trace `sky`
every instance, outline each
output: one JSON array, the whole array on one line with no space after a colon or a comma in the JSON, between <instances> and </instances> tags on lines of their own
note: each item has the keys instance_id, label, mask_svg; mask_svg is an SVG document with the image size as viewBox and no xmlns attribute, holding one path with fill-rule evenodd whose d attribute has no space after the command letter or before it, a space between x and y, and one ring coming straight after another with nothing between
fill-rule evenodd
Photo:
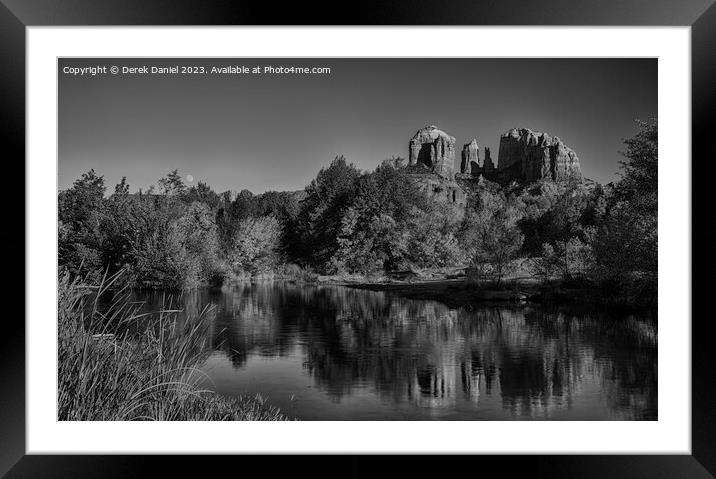
<instances>
[{"instance_id":1,"label":"sky","mask_svg":"<svg viewBox=\"0 0 716 479\"><path fill-rule=\"evenodd\" d=\"M500 135L514 127L524 127L558 136L579 155L583 175L602 184L616 179L624 140L638 131L634 120L657 117L657 59L521 59L447 58L425 59L325 58L303 59L252 58L238 59L83 59L58 60L58 188L62 190L91 168L104 177L109 193L124 175L133 191L146 188L175 168L191 185L203 180L217 192L248 189L255 193L303 189L336 155L343 155L362 170L372 170L384 159L395 155L407 158L409 139L423 126L434 125L456 138L456 170L462 146L475 137L481 148L490 147L493 160L497 160ZM330 74L213 74L210 68L232 66L330 67ZM125 66L204 66L206 74L122 74ZM107 67L106 73L80 75L69 72L92 66ZM121 73L111 74L110 66L117 66Z\"/></svg>"}]
</instances>

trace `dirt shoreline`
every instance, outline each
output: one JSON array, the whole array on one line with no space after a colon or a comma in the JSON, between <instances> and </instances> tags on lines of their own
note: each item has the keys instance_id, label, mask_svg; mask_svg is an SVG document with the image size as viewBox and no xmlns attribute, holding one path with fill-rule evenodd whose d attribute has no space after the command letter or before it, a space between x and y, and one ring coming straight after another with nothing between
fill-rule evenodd
<instances>
[{"instance_id":1,"label":"dirt shoreline","mask_svg":"<svg viewBox=\"0 0 716 479\"><path fill-rule=\"evenodd\" d=\"M515 276L504 279L500 286L490 285L479 285L470 281L464 276L455 278L447 277L396 279L383 276L372 278L361 275L325 275L306 279L273 277L269 279L253 279L249 281L280 281L321 286L339 286L372 291L379 291L410 299L438 301L451 307L459 307L470 308L490 303L539 304L557 306L581 307L638 312L643 311L655 312L657 304L649 302L641 303L610 295L591 283L586 282L566 284L562 281L556 280L547 284L532 276Z\"/></svg>"},{"instance_id":2,"label":"dirt shoreline","mask_svg":"<svg viewBox=\"0 0 716 479\"><path fill-rule=\"evenodd\" d=\"M501 288L481 288L463 279L445 279L406 281L354 281L342 279L324 278L317 284L327 284L374 291L382 291L412 299L423 299L436 300L451 306L467 306L477 303L499 301L517 302L538 301L541 296L539 285L535 282L531 284L523 281L508 284Z\"/></svg>"},{"instance_id":3,"label":"dirt shoreline","mask_svg":"<svg viewBox=\"0 0 716 479\"><path fill-rule=\"evenodd\" d=\"M349 280L332 277L322 277L317 284L333 285L373 291L380 291L411 299L419 299L439 301L451 307L464 307L468 308L489 303L509 303L526 304L533 303L556 305L588 305L592 308L596 305L608 309L646 310L653 309L651 305L632 304L616 301L611 301L602 294L598 288L587 285L576 287L557 283L550 285L545 285L535 278L517 278L506 281L501 287L481 287L462 278L454 279L426 279L407 281L384 280L380 281L360 280Z\"/></svg>"}]
</instances>

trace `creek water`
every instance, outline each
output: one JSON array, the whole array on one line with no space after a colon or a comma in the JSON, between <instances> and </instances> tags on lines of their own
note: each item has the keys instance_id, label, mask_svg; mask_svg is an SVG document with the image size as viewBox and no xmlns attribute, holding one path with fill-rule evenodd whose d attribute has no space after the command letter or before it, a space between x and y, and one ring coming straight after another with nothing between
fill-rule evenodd
<instances>
[{"instance_id":1,"label":"creek water","mask_svg":"<svg viewBox=\"0 0 716 479\"><path fill-rule=\"evenodd\" d=\"M336 286L323 286L276 282L238 284L220 289L202 289L182 294L178 299L187 316L196 316L209 304L214 306L206 315L209 352L202 366L209 385L222 395L261 395L271 404L279 407L287 415L303 420L657 420L657 323L646 316L532 304L492 303L454 309L438 301L407 299L387 293ZM150 306L160 301L158 293L140 293Z\"/></svg>"}]
</instances>

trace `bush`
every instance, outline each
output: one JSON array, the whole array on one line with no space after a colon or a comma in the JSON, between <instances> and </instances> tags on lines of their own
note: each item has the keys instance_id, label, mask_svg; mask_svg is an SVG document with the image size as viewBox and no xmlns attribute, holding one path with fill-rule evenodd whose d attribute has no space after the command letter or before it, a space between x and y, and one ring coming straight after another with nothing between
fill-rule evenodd
<instances>
[{"instance_id":1,"label":"bush","mask_svg":"<svg viewBox=\"0 0 716 479\"><path fill-rule=\"evenodd\" d=\"M559 270L554 249L548 242L542 245L542 255L531 259L530 264L530 270L534 276L538 278L545 283L550 283L554 277L558 274Z\"/></svg>"},{"instance_id":2,"label":"bush","mask_svg":"<svg viewBox=\"0 0 716 479\"><path fill-rule=\"evenodd\" d=\"M318 276L314 271L307 267L302 267L295 264L289 263L287 264L280 264L276 269L276 277L282 279L309 282L313 282L317 280Z\"/></svg>"},{"instance_id":3,"label":"bush","mask_svg":"<svg viewBox=\"0 0 716 479\"><path fill-rule=\"evenodd\" d=\"M578 278L584 278L592 268L593 262L593 254L591 245L582 241L579 238L575 237L567 241L558 241L553 245L548 243L542 244L542 253L541 257L535 258L532 263L532 270L535 275L547 282L551 280L555 275L559 275L564 280L570 280Z\"/></svg>"},{"instance_id":4,"label":"bush","mask_svg":"<svg viewBox=\"0 0 716 479\"><path fill-rule=\"evenodd\" d=\"M273 272L280 261L280 251L281 227L278 221L273 216L254 218L246 218L240 223L235 233L232 248L229 254L229 260L236 273L246 272L250 275Z\"/></svg>"},{"instance_id":5,"label":"bush","mask_svg":"<svg viewBox=\"0 0 716 479\"><path fill-rule=\"evenodd\" d=\"M338 240L339 248L334 257L328 271L332 273L356 273L367 274L381 271L400 262L404 255L406 245L402 241L402 233L399 226L393 218L387 214L365 218L362 212L354 208L350 208L343 217L341 230Z\"/></svg>"},{"instance_id":6,"label":"bush","mask_svg":"<svg viewBox=\"0 0 716 479\"><path fill-rule=\"evenodd\" d=\"M524 238L518 226L518 222L521 216L518 206L514 201L509 200L501 193L495 193L485 189L481 189L476 196L473 203L467 212L460 233L462 242L470 259L470 266L476 274L489 278L499 285L503 277L511 271L523 243Z\"/></svg>"},{"instance_id":7,"label":"bush","mask_svg":"<svg viewBox=\"0 0 716 479\"><path fill-rule=\"evenodd\" d=\"M402 270L411 267L431 268L455 265L462 261L462 252L455 234L458 228L460 215L450 204L432 205L400 165L400 160L390 159L381 164L374 172L363 175L358 181L356 200L343 214L337 241L338 247L327 269L333 273L381 274L386 271Z\"/></svg>"},{"instance_id":8,"label":"bush","mask_svg":"<svg viewBox=\"0 0 716 479\"><path fill-rule=\"evenodd\" d=\"M244 189L232 200L232 192L215 193L204 182L187 189L176 169L158 182L162 194L131 194L124 178L109 198L104 198L104 180L92 170L82 175L69 189L59 193L59 263L75 275L100 277L103 272L127 271L123 277L134 285L169 289L221 284L226 277L312 278L316 273L374 275L417 268L427 269L469 265L475 279L500 283L520 258L531 257L531 271L546 282L557 276L567 280L587 277L598 282L647 292L656 290L657 269L657 168L658 137L656 121L640 122L641 131L626 141L621 181L603 187L591 184L542 181L526 186L515 183L505 186L482 180L470 183L467 207L464 212L450 204L431 200L415 181L416 170L393 157L371 172L362 172L339 155L301 192L267 192L257 196ZM298 270L281 266L289 260ZM433 175L423 168L422 175Z\"/></svg>"},{"instance_id":9,"label":"bush","mask_svg":"<svg viewBox=\"0 0 716 479\"><path fill-rule=\"evenodd\" d=\"M631 298L640 298L639 301L656 301L658 269L658 132L656 119L646 122L639 122L640 130L635 136L625 141L627 148L623 154L625 159L622 163L622 179L615 186L607 208L607 217L596 233L593 242L595 260L592 274L606 288L625 292Z\"/></svg>"},{"instance_id":10,"label":"bush","mask_svg":"<svg viewBox=\"0 0 716 479\"><path fill-rule=\"evenodd\" d=\"M436 205L428 208L424 211L414 210L408 221L406 231L406 260L409 264L424 268L438 268L454 266L465 262L466 256L457 236L460 223L457 215L450 205Z\"/></svg>"},{"instance_id":11,"label":"bush","mask_svg":"<svg viewBox=\"0 0 716 479\"><path fill-rule=\"evenodd\" d=\"M519 195L520 210L523 216L519 223L520 228L525 237L522 251L528 255L539 255L542 251L542 245L546 243L554 244L560 241L567 241L573 237L580 237L584 239L585 230L599 226L603 220L606 210L606 199L604 190L600 187L587 188L583 185L575 184L558 184L542 183L527 189Z\"/></svg>"},{"instance_id":12,"label":"bush","mask_svg":"<svg viewBox=\"0 0 716 479\"><path fill-rule=\"evenodd\" d=\"M101 271L101 253L102 237L100 231L102 205L105 188L103 177L96 174L94 170L90 170L75 181L72 187L58 194L58 260L61 265L65 265L74 274L82 275Z\"/></svg>"}]
</instances>

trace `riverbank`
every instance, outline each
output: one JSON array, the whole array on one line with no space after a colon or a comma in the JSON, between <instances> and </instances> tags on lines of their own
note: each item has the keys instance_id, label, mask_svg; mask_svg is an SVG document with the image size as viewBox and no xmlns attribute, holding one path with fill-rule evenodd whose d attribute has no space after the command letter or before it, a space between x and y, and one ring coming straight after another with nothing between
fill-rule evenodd
<instances>
[{"instance_id":1,"label":"riverbank","mask_svg":"<svg viewBox=\"0 0 716 479\"><path fill-rule=\"evenodd\" d=\"M547 284L533 277L526 276L512 277L505 280L499 285L491 284L479 284L469 281L464 277L400 280L383 277L374 278L359 276L321 276L317 278L317 284L329 284L373 291L382 291L411 299L425 299L439 301L451 307L469 307L486 302L529 302L559 305L580 303L588 305L624 309L636 309L641 310L656 309L656 303L651 301L637 301L614 295L605 295L603 290L597 286L588 282L574 282L570 283L556 280Z\"/></svg>"},{"instance_id":2,"label":"riverbank","mask_svg":"<svg viewBox=\"0 0 716 479\"><path fill-rule=\"evenodd\" d=\"M326 281L329 283L353 288L377 291L383 291L413 299L428 299L440 301L450 306L463 306L475 303L490 301L511 301L515 302L528 301L538 293L534 286L524 285L518 285L505 289L491 289L475 287L463 279L447 279L445 280L426 280L411 282L376 282Z\"/></svg>"},{"instance_id":3,"label":"riverbank","mask_svg":"<svg viewBox=\"0 0 716 479\"><path fill-rule=\"evenodd\" d=\"M149 420L173 421L262 420L288 420L280 410L267 404L261 396L223 397L208 389L205 375L199 369L205 354L205 322L202 315L179 322L177 311L169 305L154 313L141 313L140 306L121 291L108 292L117 277L107 279L97 286L89 286L64 274L58 280L58 419L62 421L92 420L96 421ZM104 293L112 294L115 299L107 310L100 311L94 298Z\"/></svg>"}]
</instances>

